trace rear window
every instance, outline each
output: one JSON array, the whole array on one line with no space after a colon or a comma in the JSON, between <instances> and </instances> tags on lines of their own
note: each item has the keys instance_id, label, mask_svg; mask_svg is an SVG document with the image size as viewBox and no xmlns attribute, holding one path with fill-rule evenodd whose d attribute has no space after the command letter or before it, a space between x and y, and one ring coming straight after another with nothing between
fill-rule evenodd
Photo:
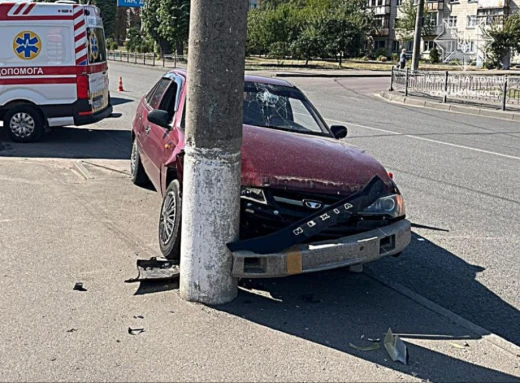
<instances>
[{"instance_id":1,"label":"rear window","mask_svg":"<svg viewBox=\"0 0 520 383\"><path fill-rule=\"evenodd\" d=\"M90 64L102 63L106 61L106 48L104 32L103 28L94 27L92 28L87 28L88 46L88 58Z\"/></svg>"}]
</instances>

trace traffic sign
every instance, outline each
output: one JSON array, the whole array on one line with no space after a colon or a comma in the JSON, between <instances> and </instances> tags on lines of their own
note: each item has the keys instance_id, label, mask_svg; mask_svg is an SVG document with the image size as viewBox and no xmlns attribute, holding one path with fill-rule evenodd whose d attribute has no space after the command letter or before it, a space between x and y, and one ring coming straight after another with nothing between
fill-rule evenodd
<instances>
[{"instance_id":1,"label":"traffic sign","mask_svg":"<svg viewBox=\"0 0 520 383\"><path fill-rule=\"evenodd\" d=\"M144 6L144 0L118 0L118 6L121 7L131 7L140 8Z\"/></svg>"}]
</instances>

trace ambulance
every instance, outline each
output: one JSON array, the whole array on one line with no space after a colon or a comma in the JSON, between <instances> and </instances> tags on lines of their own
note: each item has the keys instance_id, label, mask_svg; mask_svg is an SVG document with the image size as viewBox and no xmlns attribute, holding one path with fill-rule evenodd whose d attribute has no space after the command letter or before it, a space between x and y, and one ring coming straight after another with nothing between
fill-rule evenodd
<instances>
[{"instance_id":1,"label":"ambulance","mask_svg":"<svg viewBox=\"0 0 520 383\"><path fill-rule=\"evenodd\" d=\"M0 119L11 140L18 142L33 142L39 140L46 130L56 127L74 125L78 126L97 122L111 115L112 109L110 101L107 59L103 24L99 9L92 5L82 5L66 0L60 0L54 3L22 2L0 2L0 39L2 48L0 50Z\"/></svg>"}]
</instances>

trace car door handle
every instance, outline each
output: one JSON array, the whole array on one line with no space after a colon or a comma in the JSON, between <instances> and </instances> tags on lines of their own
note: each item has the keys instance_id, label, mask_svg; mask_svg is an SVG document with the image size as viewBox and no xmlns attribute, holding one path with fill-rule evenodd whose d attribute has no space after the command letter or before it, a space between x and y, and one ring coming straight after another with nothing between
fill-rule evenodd
<instances>
[{"instance_id":1,"label":"car door handle","mask_svg":"<svg viewBox=\"0 0 520 383\"><path fill-rule=\"evenodd\" d=\"M145 129L145 131L147 135L150 134L151 130L151 126L149 125L147 125Z\"/></svg>"}]
</instances>

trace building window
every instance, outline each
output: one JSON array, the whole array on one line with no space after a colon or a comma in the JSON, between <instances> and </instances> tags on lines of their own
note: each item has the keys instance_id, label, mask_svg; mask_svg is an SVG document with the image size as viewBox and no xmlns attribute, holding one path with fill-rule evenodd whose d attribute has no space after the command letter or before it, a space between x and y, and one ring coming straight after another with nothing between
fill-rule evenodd
<instances>
[{"instance_id":1,"label":"building window","mask_svg":"<svg viewBox=\"0 0 520 383\"><path fill-rule=\"evenodd\" d=\"M436 45L434 41L432 40L428 41L424 41L424 51L427 52L428 52L434 48L435 48Z\"/></svg>"},{"instance_id":2,"label":"building window","mask_svg":"<svg viewBox=\"0 0 520 383\"><path fill-rule=\"evenodd\" d=\"M384 49L386 46L386 41L384 40L380 40L378 41L374 41L374 47L376 50L380 49Z\"/></svg>"},{"instance_id":3,"label":"building window","mask_svg":"<svg viewBox=\"0 0 520 383\"><path fill-rule=\"evenodd\" d=\"M400 49L400 45L399 41L393 41L392 46L392 51L394 52L398 52Z\"/></svg>"},{"instance_id":4,"label":"building window","mask_svg":"<svg viewBox=\"0 0 520 383\"><path fill-rule=\"evenodd\" d=\"M382 28L389 28L390 20L389 16L377 16L374 18L374 22L377 27Z\"/></svg>"},{"instance_id":5,"label":"building window","mask_svg":"<svg viewBox=\"0 0 520 383\"><path fill-rule=\"evenodd\" d=\"M448 21L448 26L454 28L458 27L457 26L457 16L449 16Z\"/></svg>"},{"instance_id":6,"label":"building window","mask_svg":"<svg viewBox=\"0 0 520 383\"><path fill-rule=\"evenodd\" d=\"M425 26L432 28L435 28L437 25L437 13L428 13L425 17Z\"/></svg>"},{"instance_id":7,"label":"building window","mask_svg":"<svg viewBox=\"0 0 520 383\"><path fill-rule=\"evenodd\" d=\"M475 15L470 15L468 16L467 17L467 28L475 28L477 25L477 16Z\"/></svg>"},{"instance_id":8,"label":"building window","mask_svg":"<svg viewBox=\"0 0 520 383\"><path fill-rule=\"evenodd\" d=\"M396 4L398 7L402 6L403 0L396 0Z\"/></svg>"}]
</instances>

